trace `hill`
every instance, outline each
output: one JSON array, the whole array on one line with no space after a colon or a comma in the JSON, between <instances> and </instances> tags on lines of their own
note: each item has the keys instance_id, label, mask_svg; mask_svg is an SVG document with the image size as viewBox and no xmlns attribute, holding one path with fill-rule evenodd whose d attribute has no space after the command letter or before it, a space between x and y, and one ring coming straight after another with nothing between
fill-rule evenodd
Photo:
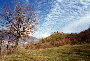
<instances>
[{"instance_id":1,"label":"hill","mask_svg":"<svg viewBox=\"0 0 90 61\"><path fill-rule=\"evenodd\" d=\"M65 45L69 44L70 45L79 44L86 43L90 43L90 28L86 30L79 33L70 33L72 34L66 33L54 32L53 34L48 37L41 40L37 43L35 43L33 44L34 43L30 44L25 45L25 48L35 49L48 48L56 47Z\"/></svg>"},{"instance_id":2,"label":"hill","mask_svg":"<svg viewBox=\"0 0 90 61\"><path fill-rule=\"evenodd\" d=\"M7 55L0 57L0 60L3 61L90 61L90 44L84 44L80 45L68 45L57 47L44 49L32 50L20 48L18 50L15 54Z\"/></svg>"}]
</instances>

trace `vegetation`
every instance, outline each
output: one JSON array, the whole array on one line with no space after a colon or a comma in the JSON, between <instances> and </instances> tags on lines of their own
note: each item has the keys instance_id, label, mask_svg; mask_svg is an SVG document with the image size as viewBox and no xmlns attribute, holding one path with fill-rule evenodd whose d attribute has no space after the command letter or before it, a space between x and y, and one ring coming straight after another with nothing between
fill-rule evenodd
<instances>
[{"instance_id":1,"label":"vegetation","mask_svg":"<svg viewBox=\"0 0 90 61\"><path fill-rule=\"evenodd\" d=\"M90 28L88 29L77 34L78 33L73 33L69 34L63 33L55 32L51 35L48 37L41 40L37 43L28 44L24 46L27 50L28 48L31 49L37 49L48 48L57 47L69 44L70 45L79 44L86 43L90 43Z\"/></svg>"},{"instance_id":2,"label":"vegetation","mask_svg":"<svg viewBox=\"0 0 90 61\"><path fill-rule=\"evenodd\" d=\"M22 5L16 3L13 10L10 8L6 6L4 7L4 11L2 12L0 12L0 18L2 18L0 21L0 52L1 50L1 46L2 48L1 44L2 45L6 44L2 42L6 39L7 39L8 42L7 47L8 50L8 47L11 43L16 46L13 47L16 48L17 47L20 40L21 38L22 40L22 42L25 37L29 38L31 36L29 34L33 32L32 28L33 30L34 28L38 23L37 22L37 17L35 11L31 6L31 5L26 6L22 6ZM7 35L9 36L4 36Z\"/></svg>"},{"instance_id":3,"label":"vegetation","mask_svg":"<svg viewBox=\"0 0 90 61\"><path fill-rule=\"evenodd\" d=\"M33 32L35 27L38 23L37 22L37 16L34 9L33 10L31 5L25 5L27 6L21 5L16 3L17 1L14 2L15 4L14 9L10 8L6 6L0 14L0 61L90 61L90 28L86 30L79 33L70 33L72 34L65 33L55 32L51 35L48 37L41 40L37 42L31 42L31 43L24 46L18 46L20 41L25 41L27 37L28 38L29 38L31 33ZM24 43L26 42L22 42L20 43Z\"/></svg>"},{"instance_id":4,"label":"vegetation","mask_svg":"<svg viewBox=\"0 0 90 61\"><path fill-rule=\"evenodd\" d=\"M19 48L17 52L15 54L2 56L1 59L3 61L90 61L90 44L83 44L81 45L67 45L58 47L45 49L33 50L28 50L30 49L26 50L28 49Z\"/></svg>"}]
</instances>

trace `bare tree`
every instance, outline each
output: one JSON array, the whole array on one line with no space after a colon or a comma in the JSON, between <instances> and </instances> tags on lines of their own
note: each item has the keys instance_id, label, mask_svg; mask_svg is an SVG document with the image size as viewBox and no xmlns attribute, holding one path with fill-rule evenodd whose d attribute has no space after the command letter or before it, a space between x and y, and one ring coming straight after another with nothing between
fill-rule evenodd
<instances>
[{"instance_id":1,"label":"bare tree","mask_svg":"<svg viewBox=\"0 0 90 61\"><path fill-rule=\"evenodd\" d=\"M23 37L28 37L31 32L33 32L33 30L38 23L37 18L37 14L36 14L34 9L33 9L31 5L26 6L16 5L14 6L14 10L11 9L7 7L4 8L4 12L1 12L0 15L1 20L0 21L1 25L0 23L0 29L2 32L4 28L5 32L5 33L9 34L9 39L12 40L12 38L15 42L15 46L17 47L18 45L19 39Z\"/></svg>"}]
</instances>

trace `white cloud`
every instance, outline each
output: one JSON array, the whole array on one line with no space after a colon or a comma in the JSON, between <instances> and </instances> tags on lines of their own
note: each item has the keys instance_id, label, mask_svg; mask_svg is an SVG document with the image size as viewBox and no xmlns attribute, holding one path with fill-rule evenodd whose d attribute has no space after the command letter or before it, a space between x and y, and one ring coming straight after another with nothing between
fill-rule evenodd
<instances>
[{"instance_id":1,"label":"white cloud","mask_svg":"<svg viewBox=\"0 0 90 61\"><path fill-rule=\"evenodd\" d=\"M26 2L29 2L29 0L26 0Z\"/></svg>"},{"instance_id":2,"label":"white cloud","mask_svg":"<svg viewBox=\"0 0 90 61\"><path fill-rule=\"evenodd\" d=\"M25 3L28 4L29 4L29 0L25 0Z\"/></svg>"},{"instance_id":3,"label":"white cloud","mask_svg":"<svg viewBox=\"0 0 90 61\"><path fill-rule=\"evenodd\" d=\"M90 0L80 0L82 4L89 5L90 5Z\"/></svg>"},{"instance_id":4,"label":"white cloud","mask_svg":"<svg viewBox=\"0 0 90 61\"><path fill-rule=\"evenodd\" d=\"M34 34L30 36L33 36L39 38L37 39L41 38L45 38L51 35L49 34L51 33L46 32L44 32L40 31L42 32L38 31Z\"/></svg>"},{"instance_id":5,"label":"white cloud","mask_svg":"<svg viewBox=\"0 0 90 61\"><path fill-rule=\"evenodd\" d=\"M86 29L90 26L89 23L90 25L90 14L88 14L84 16L79 19L74 21L70 23L62 29L63 32L68 33L75 32L79 32Z\"/></svg>"},{"instance_id":6,"label":"white cloud","mask_svg":"<svg viewBox=\"0 0 90 61\"><path fill-rule=\"evenodd\" d=\"M48 33L44 33L42 34L41 35L42 38L45 38L51 35Z\"/></svg>"},{"instance_id":7,"label":"white cloud","mask_svg":"<svg viewBox=\"0 0 90 61\"><path fill-rule=\"evenodd\" d=\"M51 29L53 30L47 32L50 32L54 30L55 31L56 30L55 27L57 28L57 31L59 31L67 33L70 32L68 33L75 32L79 32L87 28L88 28L88 25L90 22L89 18L90 20L90 14L88 14L85 16L86 13L88 13L88 11L83 11L87 9L84 7L85 6L87 6L88 3L83 6L83 7L81 7L74 4L79 2L77 1L73 3L72 2L71 0L70 3L68 7L64 6L64 2L62 6L63 7L65 8L63 9L61 9L61 7L59 3L60 2L63 0L55 0L58 2L55 2L55 4L51 10L50 9L49 15L48 13L46 19L45 17L46 22L42 25L44 25L45 28L45 26L50 29ZM77 11L73 11L75 10L72 8L79 9ZM69 14L71 12L74 14ZM83 2L81 0L79 1ZM62 26L63 24L63 28ZM67 10L64 10L65 9Z\"/></svg>"},{"instance_id":8,"label":"white cloud","mask_svg":"<svg viewBox=\"0 0 90 61\"><path fill-rule=\"evenodd\" d=\"M62 0L55 0L59 2L64 1Z\"/></svg>"},{"instance_id":9,"label":"white cloud","mask_svg":"<svg viewBox=\"0 0 90 61\"><path fill-rule=\"evenodd\" d=\"M86 8L89 6L86 4L81 5L82 3L82 1L80 0L76 0L74 1L76 2L72 2L75 0L66 0L67 1L61 0L55 0L58 2L54 2L53 9L52 7L50 11L49 9L49 12L45 18L45 22L41 25L44 27L40 27L38 31L36 32L34 36L39 37L37 38L42 38L43 36L43 38L48 36L53 32L59 31L62 32L68 33L75 32L79 32L88 28L90 26L87 24L90 24L90 19L89 21L90 17L90 14L86 14L89 12L90 12L89 8ZM65 2L62 2L63 1Z\"/></svg>"},{"instance_id":10,"label":"white cloud","mask_svg":"<svg viewBox=\"0 0 90 61\"><path fill-rule=\"evenodd\" d=\"M49 12L45 18L45 23L42 25L48 26L46 25L50 26L48 25L53 25L57 23L57 21L60 21L58 19L61 13L61 11L60 7L58 3L55 3L55 4L51 10Z\"/></svg>"}]
</instances>

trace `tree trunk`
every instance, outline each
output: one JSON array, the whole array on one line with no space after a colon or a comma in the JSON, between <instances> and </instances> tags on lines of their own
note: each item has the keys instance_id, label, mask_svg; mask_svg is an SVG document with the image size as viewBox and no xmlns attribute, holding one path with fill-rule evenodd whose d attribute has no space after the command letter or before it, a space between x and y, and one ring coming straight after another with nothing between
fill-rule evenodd
<instances>
[{"instance_id":1,"label":"tree trunk","mask_svg":"<svg viewBox=\"0 0 90 61\"><path fill-rule=\"evenodd\" d=\"M18 45L19 39L20 38L16 39L15 46L16 48Z\"/></svg>"},{"instance_id":2,"label":"tree trunk","mask_svg":"<svg viewBox=\"0 0 90 61\"><path fill-rule=\"evenodd\" d=\"M2 48L2 40L0 40L0 55L2 55L2 50L1 52Z\"/></svg>"},{"instance_id":3,"label":"tree trunk","mask_svg":"<svg viewBox=\"0 0 90 61\"><path fill-rule=\"evenodd\" d=\"M0 47L0 56L1 54L1 45Z\"/></svg>"}]
</instances>

